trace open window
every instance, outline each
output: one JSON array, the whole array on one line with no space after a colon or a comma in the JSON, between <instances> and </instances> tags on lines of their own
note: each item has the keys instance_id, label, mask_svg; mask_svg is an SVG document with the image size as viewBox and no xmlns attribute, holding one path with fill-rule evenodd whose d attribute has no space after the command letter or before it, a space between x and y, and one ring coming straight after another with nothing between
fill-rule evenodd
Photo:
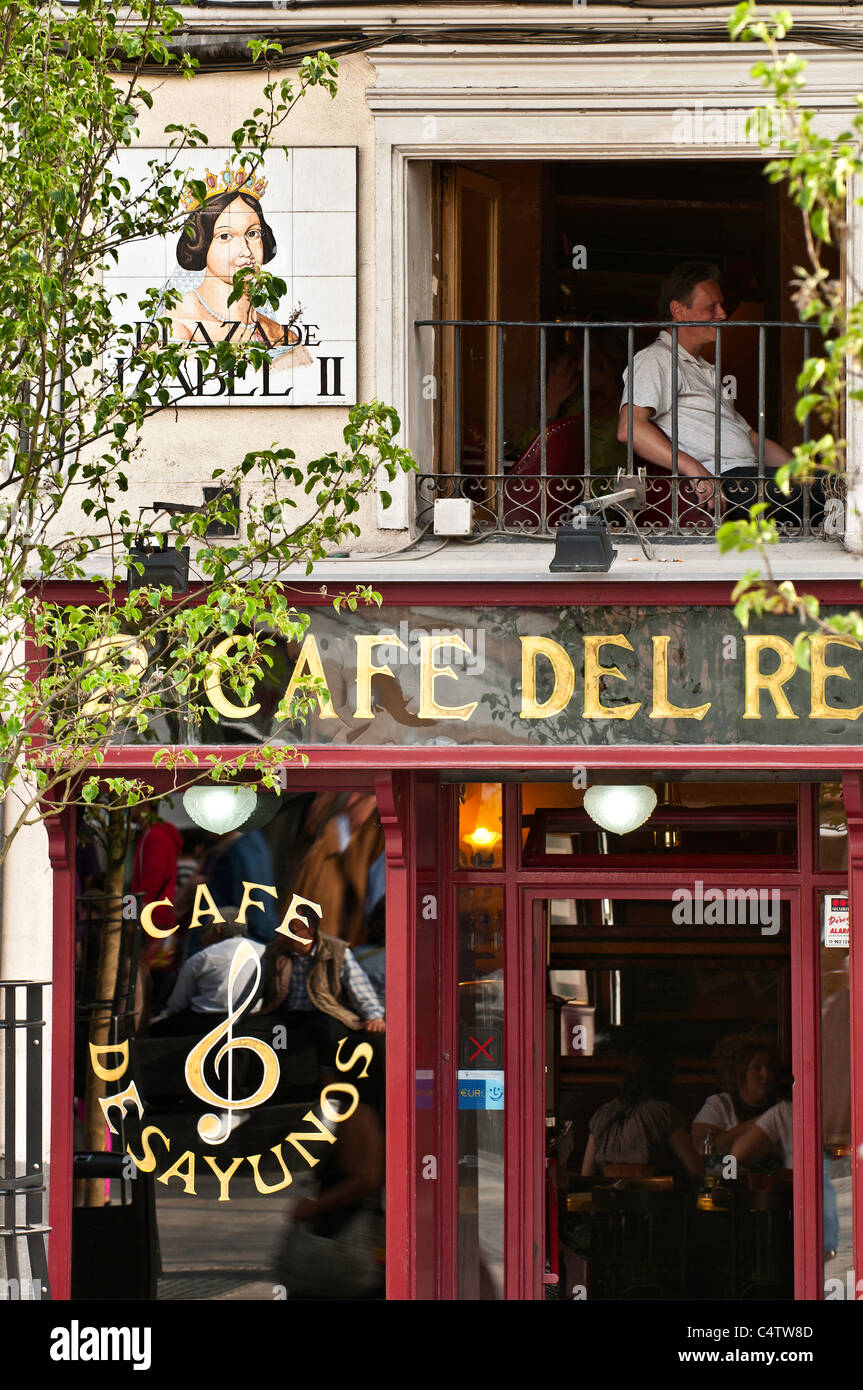
<instances>
[{"instance_id":1,"label":"open window","mask_svg":"<svg viewBox=\"0 0 863 1390\"><path fill-rule=\"evenodd\" d=\"M790 537L841 531L841 484L833 479L802 487L788 501L773 493L763 440L774 439L789 449L808 435L795 419L796 378L804 359L818 349L817 329L801 324L789 294L795 266L806 258L799 215L779 187L766 182L760 161L493 161L437 166L440 210L436 250L442 270L435 317L448 325L432 329L441 387L438 395L434 470L420 478L420 523L437 496L469 498L477 530L546 535L567 520L573 507L611 490L617 477L641 475L633 516L645 535L692 539L713 534L719 521L766 497L783 533ZM733 407L758 435L755 490L730 479L709 498L700 498L683 475L639 457L632 442L618 439L622 378L635 354L655 340L658 290L671 269L687 259L713 263L721 273L727 318L706 358L715 358L719 430ZM608 513L612 530L624 529L623 519Z\"/></svg>"}]
</instances>

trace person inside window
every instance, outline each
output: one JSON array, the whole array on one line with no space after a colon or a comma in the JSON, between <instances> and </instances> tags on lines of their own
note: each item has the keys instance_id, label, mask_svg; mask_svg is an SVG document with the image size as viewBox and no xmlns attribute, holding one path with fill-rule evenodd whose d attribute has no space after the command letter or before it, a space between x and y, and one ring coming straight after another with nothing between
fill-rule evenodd
<instances>
[{"instance_id":1,"label":"person inside window","mask_svg":"<svg viewBox=\"0 0 863 1390\"><path fill-rule=\"evenodd\" d=\"M734 1157L747 1168L761 1162L772 1153L777 1154L783 1168L790 1169L793 1164L792 1106L790 1101L782 1100L767 1109L735 1139L731 1151Z\"/></svg>"},{"instance_id":2,"label":"person inside window","mask_svg":"<svg viewBox=\"0 0 863 1390\"><path fill-rule=\"evenodd\" d=\"M720 391L720 458L716 458L716 382L714 365L701 354L715 345L718 325L727 319L718 268L708 262L693 260L677 265L661 287L658 316L678 324L676 378L675 384L672 331L664 328L654 342L634 356L632 370L623 372L624 389L619 411L618 439L626 443L629 436L628 402L632 397L632 437L635 454L671 472L674 463L671 444L673 401L677 395L677 470L698 504L712 504L716 475L728 481L723 489L726 501L744 515L746 507L758 499L758 433L735 408L724 392ZM764 463L766 478L792 458L788 451L768 437L764 441ZM765 488L768 502L793 511L800 498L800 487L793 487L788 498L769 480Z\"/></svg>"},{"instance_id":3,"label":"person inside window","mask_svg":"<svg viewBox=\"0 0 863 1390\"><path fill-rule=\"evenodd\" d=\"M773 1050L761 1035L750 1033L732 1035L721 1040L714 1052L722 1090L708 1097L696 1116L692 1128L692 1140L699 1153L710 1131L715 1153L729 1153L736 1140L746 1134L756 1120L775 1104L776 1063Z\"/></svg>"},{"instance_id":4,"label":"person inside window","mask_svg":"<svg viewBox=\"0 0 863 1390\"><path fill-rule=\"evenodd\" d=\"M682 1116L669 1101L675 1065L671 1055L637 1050L629 1056L619 1097L599 1108L589 1120L590 1133L582 1165L582 1176L590 1177L602 1172L607 1164L616 1163L636 1164L660 1174L676 1174L682 1168L690 1177L701 1178L705 1169L702 1160L694 1148Z\"/></svg>"}]
</instances>

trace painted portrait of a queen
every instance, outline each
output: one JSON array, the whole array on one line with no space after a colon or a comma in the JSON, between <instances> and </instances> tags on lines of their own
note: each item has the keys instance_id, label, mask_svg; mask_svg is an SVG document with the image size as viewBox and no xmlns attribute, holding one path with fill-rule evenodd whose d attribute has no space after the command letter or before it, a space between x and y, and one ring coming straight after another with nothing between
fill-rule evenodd
<instances>
[{"instance_id":1,"label":"painted portrait of a queen","mask_svg":"<svg viewBox=\"0 0 863 1390\"><path fill-rule=\"evenodd\" d=\"M175 339L192 343L226 341L257 344L272 349L271 370L311 366L314 358L300 340L300 333L252 305L246 295L228 304L237 271L253 271L273 261L277 252L276 239L261 206L268 182L263 175L227 166L218 173L206 169L202 180L207 191L203 203L190 188L183 197L187 216L176 245L177 272L170 277L168 286L186 290L170 312Z\"/></svg>"}]
</instances>

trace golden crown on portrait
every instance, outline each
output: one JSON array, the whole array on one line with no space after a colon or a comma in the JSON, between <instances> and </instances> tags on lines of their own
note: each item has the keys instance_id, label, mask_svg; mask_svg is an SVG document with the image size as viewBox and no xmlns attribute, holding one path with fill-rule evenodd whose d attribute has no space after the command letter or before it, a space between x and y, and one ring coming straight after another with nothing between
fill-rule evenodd
<instances>
[{"instance_id":1,"label":"golden crown on portrait","mask_svg":"<svg viewBox=\"0 0 863 1390\"><path fill-rule=\"evenodd\" d=\"M268 179L262 175L256 175L243 169L234 169L227 162L225 167L216 174L205 168L203 179L206 188L205 201L226 192L241 192L259 200L267 188ZM187 188L181 198L181 205L185 211L192 212L201 205L201 201L191 188Z\"/></svg>"}]
</instances>

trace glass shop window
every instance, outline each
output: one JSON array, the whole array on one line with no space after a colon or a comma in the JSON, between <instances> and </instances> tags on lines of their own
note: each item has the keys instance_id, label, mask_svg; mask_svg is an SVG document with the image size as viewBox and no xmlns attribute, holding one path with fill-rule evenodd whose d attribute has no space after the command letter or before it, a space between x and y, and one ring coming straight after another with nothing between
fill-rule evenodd
<instances>
[{"instance_id":1,"label":"glass shop window","mask_svg":"<svg viewBox=\"0 0 863 1390\"><path fill-rule=\"evenodd\" d=\"M645 856L645 863L659 855L673 862L674 856L735 856L736 864L769 856L790 868L797 860L797 788L795 784L764 783L675 783L644 780L642 784L628 786L612 783L592 783L584 788L565 782L526 782L521 786L523 866L528 867L566 868L567 859L600 861L613 856Z\"/></svg>"},{"instance_id":2,"label":"glass shop window","mask_svg":"<svg viewBox=\"0 0 863 1390\"><path fill-rule=\"evenodd\" d=\"M74 1298L186 1300L381 1299L384 1291L386 914L383 837L374 796L364 792L274 794L249 788L241 799L224 787L200 787L130 812L96 804L82 823L78 846L76 938Z\"/></svg>"}]
</instances>

